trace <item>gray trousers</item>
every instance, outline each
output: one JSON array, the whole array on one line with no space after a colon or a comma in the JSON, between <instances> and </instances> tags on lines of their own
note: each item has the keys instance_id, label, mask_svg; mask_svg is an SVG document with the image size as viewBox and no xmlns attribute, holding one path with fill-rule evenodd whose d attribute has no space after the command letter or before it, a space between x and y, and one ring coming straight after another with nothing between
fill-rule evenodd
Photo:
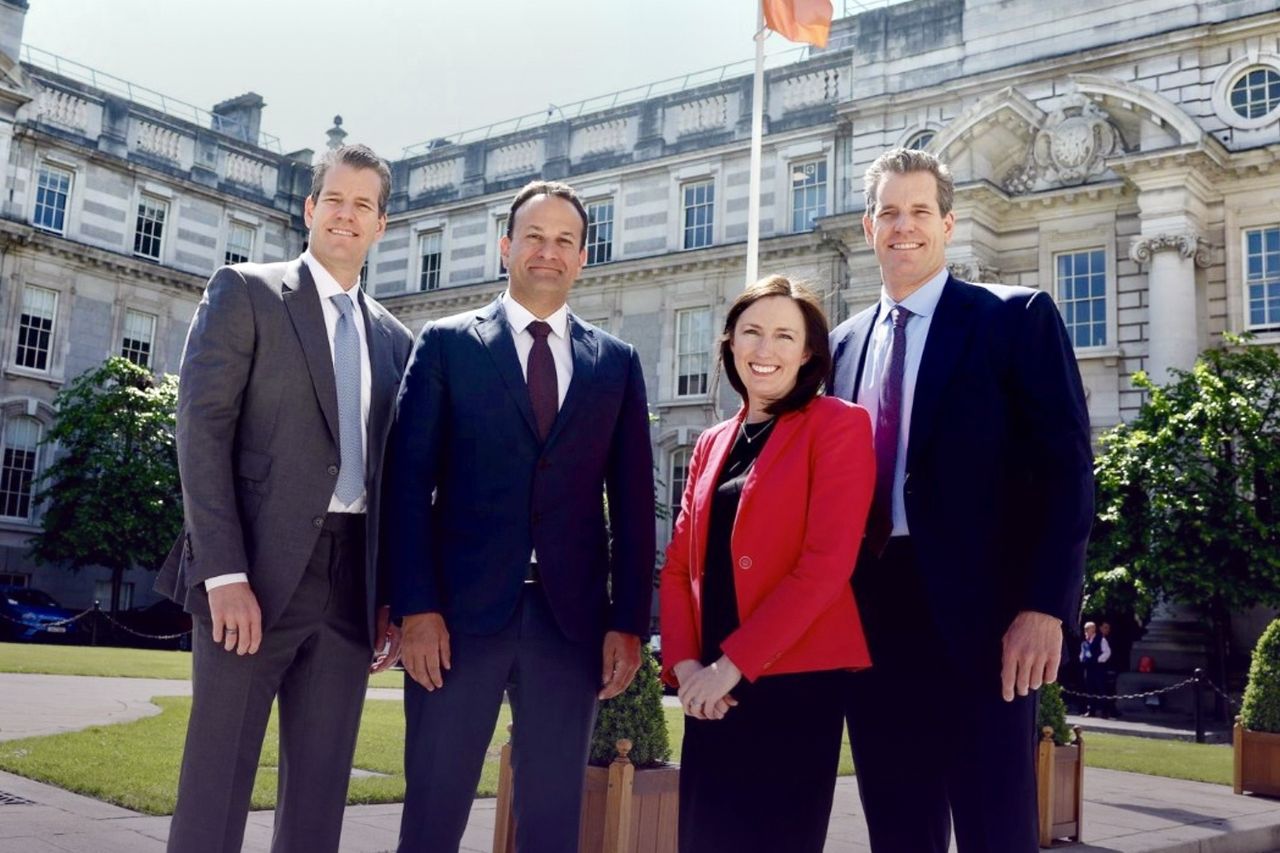
<instances>
[{"instance_id":1,"label":"gray trousers","mask_svg":"<svg viewBox=\"0 0 1280 853\"><path fill-rule=\"evenodd\" d=\"M574 643L559 631L539 584L527 584L510 622L494 635L451 634L451 669L444 672L444 686L430 693L406 675L406 791L399 844L399 853L457 853L465 829L486 753L495 727L505 688L511 701L513 720L512 754L517 853L572 853L577 850L583 785L601 672L602 642Z\"/></svg>"},{"instance_id":2,"label":"gray trousers","mask_svg":"<svg viewBox=\"0 0 1280 853\"><path fill-rule=\"evenodd\" d=\"M279 746L278 793L272 849L274 853L320 853L337 850L353 756L371 659L364 604L364 516L330 514L300 584L280 619L266 631L257 654L240 656L212 642L210 621L199 617L194 623L193 699L175 809L167 845L170 853L233 853L240 852L260 753L273 701L279 699Z\"/></svg>"}]
</instances>

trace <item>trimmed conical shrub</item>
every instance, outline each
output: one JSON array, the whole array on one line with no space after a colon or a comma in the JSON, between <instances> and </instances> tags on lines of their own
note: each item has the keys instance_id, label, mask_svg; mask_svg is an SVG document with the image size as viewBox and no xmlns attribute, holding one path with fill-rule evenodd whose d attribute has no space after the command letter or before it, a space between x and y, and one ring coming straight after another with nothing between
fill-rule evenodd
<instances>
[{"instance_id":1,"label":"trimmed conical shrub","mask_svg":"<svg viewBox=\"0 0 1280 853\"><path fill-rule=\"evenodd\" d=\"M662 687L659 675L659 668L646 643L641 646L641 666L633 681L621 695L601 703L592 737L589 763L600 766L608 765L616 757L616 741L624 738L633 742L629 757L636 767L649 767L667 763L671 752L662 704Z\"/></svg>"},{"instance_id":2,"label":"trimmed conical shrub","mask_svg":"<svg viewBox=\"0 0 1280 853\"><path fill-rule=\"evenodd\" d=\"M1280 618L1270 623L1259 639L1253 653L1241 714L1243 725L1253 731L1280 733Z\"/></svg>"}]
</instances>

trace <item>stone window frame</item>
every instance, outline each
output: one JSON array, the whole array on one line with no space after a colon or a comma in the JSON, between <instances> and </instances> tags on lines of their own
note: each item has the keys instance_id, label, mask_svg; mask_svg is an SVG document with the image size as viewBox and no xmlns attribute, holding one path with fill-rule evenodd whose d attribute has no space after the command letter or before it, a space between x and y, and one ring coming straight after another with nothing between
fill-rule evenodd
<instances>
[{"instance_id":1,"label":"stone window frame","mask_svg":"<svg viewBox=\"0 0 1280 853\"><path fill-rule=\"evenodd\" d=\"M1041 222L1039 229L1038 279L1052 298L1061 315L1061 307L1057 293L1056 258L1061 254L1101 248L1104 252L1106 275L1105 295L1106 305L1106 343L1100 346L1072 347L1078 358L1115 356L1119 352L1118 293L1117 242L1114 218L1104 222L1097 222L1091 227L1068 227L1067 223Z\"/></svg>"},{"instance_id":2,"label":"stone window frame","mask_svg":"<svg viewBox=\"0 0 1280 853\"><path fill-rule=\"evenodd\" d=\"M1250 232L1274 230L1280 231L1280 220L1274 220L1269 223L1263 222L1240 227L1238 244L1240 248L1239 277L1242 305L1241 316L1242 328L1247 331L1268 336L1280 335L1280 317L1276 322L1259 324L1253 324L1251 318L1248 272L1247 268L1248 250L1247 240Z\"/></svg>"},{"instance_id":3,"label":"stone window frame","mask_svg":"<svg viewBox=\"0 0 1280 853\"><path fill-rule=\"evenodd\" d=\"M672 315L672 398L681 400L698 399L705 399L711 394L716 363L715 340L716 342L714 306L707 302L679 306L674 309ZM696 374L681 374L681 357L698 355L696 351L681 352L680 343L682 326L681 318L694 312L704 312L707 319L707 361L704 386L696 391L680 391L680 381L682 376L695 376Z\"/></svg>"},{"instance_id":4,"label":"stone window frame","mask_svg":"<svg viewBox=\"0 0 1280 853\"><path fill-rule=\"evenodd\" d=\"M817 219L829 215L831 208L832 170L829 156L824 154L814 157L799 157L786 162L789 233L811 233L815 228ZM796 217L801 211L796 205L797 190L807 189L808 185L796 186L795 170L811 166L823 166L823 174L821 182L814 182L820 189L821 197L812 218L803 224L797 223ZM807 204L802 210L809 210Z\"/></svg>"},{"instance_id":5,"label":"stone window frame","mask_svg":"<svg viewBox=\"0 0 1280 853\"><path fill-rule=\"evenodd\" d=\"M618 222L618 211L617 196L611 193L584 199L584 208L588 214L587 239L584 246L587 252L587 260L584 266L596 266L618 260L614 250L617 243L616 238ZM592 227L599 223L592 223L590 218L592 210L607 204L609 206L608 235L607 240L592 241ZM606 257L592 261L593 246L605 246L604 253Z\"/></svg>"},{"instance_id":6,"label":"stone window frame","mask_svg":"<svg viewBox=\"0 0 1280 853\"><path fill-rule=\"evenodd\" d=\"M1240 130L1254 130L1280 122L1280 106L1262 116L1252 119L1241 116L1230 104L1230 92L1236 82L1246 73L1257 68L1267 68L1280 75L1280 54L1252 50L1230 63L1223 68L1213 86L1211 100L1215 114L1228 126Z\"/></svg>"},{"instance_id":7,"label":"stone window frame","mask_svg":"<svg viewBox=\"0 0 1280 853\"><path fill-rule=\"evenodd\" d=\"M146 369L155 370L157 358L157 341L160 324L158 315L152 312L126 306L122 313L119 351L119 355ZM131 315L141 318L143 322L150 319L149 341L139 337L130 337L130 323Z\"/></svg>"},{"instance_id":8,"label":"stone window frame","mask_svg":"<svg viewBox=\"0 0 1280 853\"><path fill-rule=\"evenodd\" d=\"M262 223L256 219L237 213L233 213L226 217L222 238L221 255L225 265L243 262L254 262L258 261L260 254ZM243 257L243 261L230 259L230 254L233 247L231 238L236 229L242 229L248 232L250 238L248 255Z\"/></svg>"},{"instance_id":9,"label":"stone window frame","mask_svg":"<svg viewBox=\"0 0 1280 853\"><path fill-rule=\"evenodd\" d=\"M15 295L13 328L14 332L13 343L9 354L11 367L25 374L35 376L44 376L53 374L60 340L59 327L60 314L64 306L63 294L57 288L29 282L24 282L14 289ZM53 307L48 336L44 367L34 367L20 363L18 351L22 344L22 318L24 314L25 297L28 290L38 290L50 293L53 298Z\"/></svg>"},{"instance_id":10,"label":"stone window frame","mask_svg":"<svg viewBox=\"0 0 1280 853\"><path fill-rule=\"evenodd\" d=\"M29 510L27 517L3 515L4 507L0 505L0 525L17 525L23 528L39 528L42 512L35 498L36 488L35 484L51 462L54 449L51 445L43 443L54 422L54 411L48 403L32 398L11 398L0 405L0 466L3 466L3 454L7 447L8 422L14 418L27 418L36 422L40 433L35 454L35 461Z\"/></svg>"},{"instance_id":11,"label":"stone window frame","mask_svg":"<svg viewBox=\"0 0 1280 853\"><path fill-rule=\"evenodd\" d=\"M46 156L39 161L33 173L31 185L32 189L29 220L38 231L65 237L71 230L75 197L80 175L77 165ZM66 173L68 177L65 206L63 210L63 226L60 230L38 224L36 220L37 207L39 206L39 182L41 172L47 169Z\"/></svg>"},{"instance_id":12,"label":"stone window frame","mask_svg":"<svg viewBox=\"0 0 1280 853\"><path fill-rule=\"evenodd\" d=\"M172 241L169 237L176 223L176 219L173 215L175 198L173 193L166 189L147 184L138 188L134 195L133 204L131 208L134 227L129 235L128 251L134 257L162 264L166 263L166 252ZM140 224L143 214L142 205L148 202L158 206L163 206L164 216L160 223L159 236L146 235L144 239L156 239L157 243L155 255L144 253L138 248Z\"/></svg>"},{"instance_id":13,"label":"stone window frame","mask_svg":"<svg viewBox=\"0 0 1280 853\"><path fill-rule=\"evenodd\" d=\"M679 191L679 249L685 251L708 248L717 244L717 203L716 180L710 176L681 181ZM707 210L708 221L700 224L688 225L688 216L690 211L695 208ZM702 187L708 188L709 199L699 201L695 198L691 205L688 192ZM706 233L705 242L697 242L701 233ZM689 244L692 235L695 245Z\"/></svg>"},{"instance_id":14,"label":"stone window frame","mask_svg":"<svg viewBox=\"0 0 1280 853\"><path fill-rule=\"evenodd\" d=\"M440 289L444 286L445 258L445 230L442 223L436 227L422 227L413 229L414 256L416 260L413 292L432 292ZM434 238L436 242L434 269L428 269L428 254L424 250L426 241ZM430 283L430 278L434 274L434 287Z\"/></svg>"},{"instance_id":15,"label":"stone window frame","mask_svg":"<svg viewBox=\"0 0 1280 853\"><path fill-rule=\"evenodd\" d=\"M501 238L506 235L506 226L510 215L509 210L509 205L505 205L490 211L490 220L493 225L492 237L489 244L493 247L494 257L492 268L496 280L503 281L508 278L508 272L502 261L500 242Z\"/></svg>"},{"instance_id":16,"label":"stone window frame","mask_svg":"<svg viewBox=\"0 0 1280 853\"><path fill-rule=\"evenodd\" d=\"M1263 189L1255 198L1241 199L1239 205L1229 205L1224 208L1225 252L1226 329L1235 333L1249 332L1255 335L1255 343L1280 346L1280 327L1250 326L1246 259L1247 231L1280 226L1280 219L1268 193Z\"/></svg>"},{"instance_id":17,"label":"stone window frame","mask_svg":"<svg viewBox=\"0 0 1280 853\"><path fill-rule=\"evenodd\" d=\"M1113 342L1109 340L1106 313L1109 304L1106 293L1107 266L1106 247L1101 245L1056 251L1052 255L1053 295L1054 299L1061 313L1065 311L1069 302L1073 308L1079 307L1081 303L1088 303L1091 308L1096 299L1101 299L1103 304L1103 317L1099 320L1090 317L1083 321L1077 317L1070 321L1064 316L1064 320L1069 338L1074 349L1091 349L1104 347ZM1062 292L1063 282L1059 277L1060 260L1065 257L1074 257L1089 256L1090 264L1095 254L1101 254L1101 273L1103 277L1103 290L1101 295L1095 295L1091 292L1082 298L1077 296L1067 301ZM1098 344L1079 344L1076 340L1076 335L1081 326L1087 326L1090 334L1100 322L1102 327L1103 341ZM1072 279L1080 278L1078 271L1073 271ZM1090 269L1090 275L1094 274L1094 270Z\"/></svg>"}]
</instances>

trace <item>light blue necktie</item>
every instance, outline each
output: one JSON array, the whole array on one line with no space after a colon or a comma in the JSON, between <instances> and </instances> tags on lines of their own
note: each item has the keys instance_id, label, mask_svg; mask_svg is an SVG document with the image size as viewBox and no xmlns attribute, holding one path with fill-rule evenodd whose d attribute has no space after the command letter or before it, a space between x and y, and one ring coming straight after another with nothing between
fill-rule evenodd
<instances>
[{"instance_id":1,"label":"light blue necktie","mask_svg":"<svg viewBox=\"0 0 1280 853\"><path fill-rule=\"evenodd\" d=\"M361 420L361 386L362 362L359 338L353 315L353 305L349 294L341 293L330 297L340 313L336 326L333 346L335 378L339 412L340 469L335 492L341 502L349 505L359 497L364 488L364 459Z\"/></svg>"}]
</instances>

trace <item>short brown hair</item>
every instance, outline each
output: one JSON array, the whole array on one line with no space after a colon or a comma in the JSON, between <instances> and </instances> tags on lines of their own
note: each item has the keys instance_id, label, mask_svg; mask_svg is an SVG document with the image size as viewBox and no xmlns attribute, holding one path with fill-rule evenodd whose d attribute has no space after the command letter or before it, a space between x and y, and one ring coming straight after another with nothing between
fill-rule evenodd
<instances>
[{"instance_id":1,"label":"short brown hair","mask_svg":"<svg viewBox=\"0 0 1280 853\"><path fill-rule=\"evenodd\" d=\"M328 170L339 164L344 164L357 169L369 169L376 172L380 180L380 189L378 199L378 212L380 216L386 214L391 190L391 173L388 164L367 146L360 144L351 144L332 149L326 152L314 167L311 188L309 194L313 201L318 201Z\"/></svg>"},{"instance_id":2,"label":"short brown hair","mask_svg":"<svg viewBox=\"0 0 1280 853\"><path fill-rule=\"evenodd\" d=\"M516 195L511 204L506 224L506 235L510 240L513 236L515 216L518 209L533 197L539 195L554 196L565 200L572 204L582 220L582 230L579 249L585 247L588 227L588 215L582 202L574 189L566 183L555 181L535 180L525 185Z\"/></svg>"},{"instance_id":3,"label":"short brown hair","mask_svg":"<svg viewBox=\"0 0 1280 853\"><path fill-rule=\"evenodd\" d=\"M954 199L954 181L948 166L931 153L925 151L905 148L894 148L879 156L867 169L864 176L865 215L875 217L879 184L885 174L903 174L915 172L926 172L932 174L936 182L939 214L944 217L952 210Z\"/></svg>"},{"instance_id":4,"label":"short brown hair","mask_svg":"<svg viewBox=\"0 0 1280 853\"><path fill-rule=\"evenodd\" d=\"M806 286L780 275L772 275L760 280L746 288L733 302L727 314L723 333L720 340L720 355L722 368L730 384L746 403L749 396L736 367L731 346L734 329L739 318L753 303L765 298L779 296L788 298L796 304L804 319L805 345L810 357L799 367L794 388L783 397L770 403L764 411L771 415L780 415L803 408L817 396L830 370L829 325L824 311L816 294Z\"/></svg>"}]
</instances>

